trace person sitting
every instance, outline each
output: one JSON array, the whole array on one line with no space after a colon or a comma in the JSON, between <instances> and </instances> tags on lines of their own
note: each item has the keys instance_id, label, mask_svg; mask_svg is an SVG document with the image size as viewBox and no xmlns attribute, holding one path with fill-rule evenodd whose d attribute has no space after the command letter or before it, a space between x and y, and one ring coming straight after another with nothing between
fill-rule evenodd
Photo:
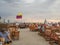
<instances>
[{"instance_id":1,"label":"person sitting","mask_svg":"<svg viewBox=\"0 0 60 45\"><path fill-rule=\"evenodd\" d=\"M0 29L0 38L4 39L1 41L5 43L3 44L7 44L12 43L12 39L10 38L10 34L6 31L5 31L4 27L3 29Z\"/></svg>"}]
</instances>

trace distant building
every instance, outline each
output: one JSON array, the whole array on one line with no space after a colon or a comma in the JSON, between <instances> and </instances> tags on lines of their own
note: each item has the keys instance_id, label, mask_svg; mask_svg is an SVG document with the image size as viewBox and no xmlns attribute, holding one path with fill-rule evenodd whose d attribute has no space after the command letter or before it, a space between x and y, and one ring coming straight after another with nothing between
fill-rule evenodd
<instances>
[{"instance_id":1,"label":"distant building","mask_svg":"<svg viewBox=\"0 0 60 45\"><path fill-rule=\"evenodd\" d=\"M10 23L10 20L7 20L8 23Z\"/></svg>"},{"instance_id":2,"label":"distant building","mask_svg":"<svg viewBox=\"0 0 60 45\"><path fill-rule=\"evenodd\" d=\"M5 19L3 19L0 15L0 23L5 23Z\"/></svg>"}]
</instances>

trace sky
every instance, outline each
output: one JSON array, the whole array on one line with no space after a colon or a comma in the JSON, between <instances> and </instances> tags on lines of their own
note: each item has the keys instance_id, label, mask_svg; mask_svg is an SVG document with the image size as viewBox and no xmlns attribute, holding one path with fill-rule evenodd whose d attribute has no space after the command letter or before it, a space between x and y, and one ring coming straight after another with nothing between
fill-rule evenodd
<instances>
[{"instance_id":1,"label":"sky","mask_svg":"<svg viewBox=\"0 0 60 45\"><path fill-rule=\"evenodd\" d=\"M16 21L19 22L42 22L46 19L48 21L52 22L56 22L60 21L60 0L0 0L0 15L3 19L8 20L10 20L12 22ZM23 16L22 19L18 19L20 20L16 19L16 15L20 12L21 12Z\"/></svg>"}]
</instances>

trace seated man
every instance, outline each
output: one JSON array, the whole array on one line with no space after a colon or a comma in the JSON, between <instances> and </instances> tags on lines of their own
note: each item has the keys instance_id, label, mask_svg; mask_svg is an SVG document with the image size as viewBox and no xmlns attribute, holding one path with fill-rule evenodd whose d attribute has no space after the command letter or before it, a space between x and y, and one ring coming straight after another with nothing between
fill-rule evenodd
<instances>
[{"instance_id":1,"label":"seated man","mask_svg":"<svg viewBox=\"0 0 60 45\"><path fill-rule=\"evenodd\" d=\"M4 39L1 41L8 44L12 42L11 37L10 39L10 34L6 31L5 30L4 28L0 30L0 38Z\"/></svg>"}]
</instances>

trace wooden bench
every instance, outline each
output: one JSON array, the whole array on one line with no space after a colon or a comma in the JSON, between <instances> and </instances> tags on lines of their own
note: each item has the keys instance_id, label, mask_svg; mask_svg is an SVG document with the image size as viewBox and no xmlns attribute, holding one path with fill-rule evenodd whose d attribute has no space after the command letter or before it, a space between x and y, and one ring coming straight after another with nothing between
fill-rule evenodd
<instances>
[{"instance_id":1,"label":"wooden bench","mask_svg":"<svg viewBox=\"0 0 60 45\"><path fill-rule=\"evenodd\" d=\"M18 29L16 26L17 25L12 25L14 26L9 26L10 35L13 41L14 40L19 39L20 30L19 32Z\"/></svg>"},{"instance_id":2,"label":"wooden bench","mask_svg":"<svg viewBox=\"0 0 60 45\"><path fill-rule=\"evenodd\" d=\"M51 30L51 29L46 29L44 33L45 35L45 37L43 37L47 40L45 41L48 41L50 40Z\"/></svg>"},{"instance_id":3,"label":"wooden bench","mask_svg":"<svg viewBox=\"0 0 60 45\"><path fill-rule=\"evenodd\" d=\"M16 40L19 40L19 35L20 31L14 31L16 32L12 32L14 33L14 37L12 37Z\"/></svg>"},{"instance_id":4,"label":"wooden bench","mask_svg":"<svg viewBox=\"0 0 60 45\"><path fill-rule=\"evenodd\" d=\"M50 40L51 38L50 43L52 45L54 43L60 44L59 43L59 41L60 37L59 39L60 33L59 31L54 31L56 32L52 32L51 35Z\"/></svg>"}]
</instances>

